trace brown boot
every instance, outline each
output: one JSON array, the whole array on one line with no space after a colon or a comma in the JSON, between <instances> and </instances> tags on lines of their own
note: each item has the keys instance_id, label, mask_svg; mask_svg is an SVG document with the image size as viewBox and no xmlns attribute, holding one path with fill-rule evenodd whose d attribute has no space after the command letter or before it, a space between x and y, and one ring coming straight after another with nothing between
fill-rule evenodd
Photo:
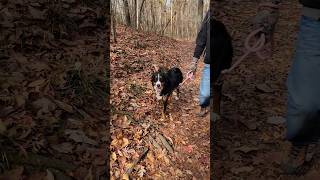
<instances>
[{"instance_id":1,"label":"brown boot","mask_svg":"<svg viewBox=\"0 0 320 180\"><path fill-rule=\"evenodd\" d=\"M303 165L305 161L305 158L307 147L308 146L304 145L300 146L292 145L290 151L288 155L287 160L285 160L282 164L282 168L284 172L284 173L289 174L293 174L297 173L297 170Z\"/></svg>"},{"instance_id":2,"label":"brown boot","mask_svg":"<svg viewBox=\"0 0 320 180\"><path fill-rule=\"evenodd\" d=\"M203 117L208 113L207 108L204 108L202 107L201 106L200 111L198 114L197 112L197 116L202 117Z\"/></svg>"}]
</instances>

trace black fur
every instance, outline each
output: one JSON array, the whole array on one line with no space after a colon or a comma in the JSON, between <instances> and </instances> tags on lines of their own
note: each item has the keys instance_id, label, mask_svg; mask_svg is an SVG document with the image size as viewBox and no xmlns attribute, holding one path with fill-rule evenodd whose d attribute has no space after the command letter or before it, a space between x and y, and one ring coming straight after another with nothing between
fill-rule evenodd
<instances>
[{"instance_id":1,"label":"black fur","mask_svg":"<svg viewBox=\"0 0 320 180\"><path fill-rule=\"evenodd\" d=\"M178 68L173 68L168 71L167 72L165 76L165 82L164 87L160 95L162 96L171 95L171 94L179 85L182 81L183 80L183 76L181 70Z\"/></svg>"},{"instance_id":2,"label":"black fur","mask_svg":"<svg viewBox=\"0 0 320 180\"><path fill-rule=\"evenodd\" d=\"M160 96L164 97L163 102L163 113L165 113L167 108L168 100L168 99L172 94L174 90L177 90L177 94L179 95L179 84L182 83L183 79L183 75L180 69L175 67L168 70L164 69L165 68L160 68L159 71L154 73L151 80L152 82L152 86L154 86L158 79L157 78L159 74L160 78L160 81L162 85L162 89L160 95Z\"/></svg>"}]
</instances>

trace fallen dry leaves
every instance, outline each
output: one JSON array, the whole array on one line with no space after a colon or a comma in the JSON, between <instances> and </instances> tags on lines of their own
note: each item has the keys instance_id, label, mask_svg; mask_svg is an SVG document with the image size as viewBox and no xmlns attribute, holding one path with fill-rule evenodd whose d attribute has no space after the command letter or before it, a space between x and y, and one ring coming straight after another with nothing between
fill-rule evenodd
<instances>
[{"instance_id":1,"label":"fallen dry leaves","mask_svg":"<svg viewBox=\"0 0 320 180\"><path fill-rule=\"evenodd\" d=\"M285 121L287 90L285 84L291 61L294 50L294 44L297 34L299 21L300 7L298 1L287 1L280 4L280 18L277 24L274 36L275 46L272 59L262 60L253 55L247 58L230 74L226 76L223 89L224 97L222 104L222 120L217 123L217 140L216 155L217 159L214 166L211 170L216 179L311 179L317 172L319 178L319 157L317 157L312 165L303 170L300 177L295 175L289 176L283 174L280 164L286 155L288 148L287 142L284 141L285 133ZM243 44L246 37L252 30L250 24L250 18L255 16L259 3L247 0L239 1L224 1L224 5L222 9L224 15L222 19L230 32L233 32L233 44L235 48L235 60L241 56L244 51Z\"/></svg>"},{"instance_id":2,"label":"fallen dry leaves","mask_svg":"<svg viewBox=\"0 0 320 180\"><path fill-rule=\"evenodd\" d=\"M111 177L114 179L125 179L130 177L136 179L191 178L209 178L209 137L208 120L196 118L194 112L197 107L197 86L199 79L193 82L186 83L179 101L172 100L169 106L169 113L164 120L161 117L161 107L155 99L151 85L150 78L153 71L153 64L160 66L169 67L178 66L185 74L192 55L191 50L194 45L190 42L186 42L175 40L165 37L160 37L151 33L138 32L120 25L117 29L118 43L112 43L110 48L111 66L111 95L110 102L112 106L111 119L111 136L112 140L110 149L111 151L110 163L111 167ZM182 150L187 143L194 150L184 151ZM202 137L197 137L189 133L191 130ZM208 157L204 161L200 154L202 154ZM193 156L197 159L190 161L189 156ZM200 163L203 168L199 169ZM202 120L203 124L198 122Z\"/></svg>"},{"instance_id":3,"label":"fallen dry leaves","mask_svg":"<svg viewBox=\"0 0 320 180\"><path fill-rule=\"evenodd\" d=\"M0 123L0 179L85 179L91 179L95 176L104 179L108 174L105 170L106 162L105 141L101 140L106 134L107 125L106 92L106 72L104 58L105 23L104 6L98 1L90 1L66 0L57 2L50 1L30 0L24 1L0 1Z\"/></svg>"}]
</instances>

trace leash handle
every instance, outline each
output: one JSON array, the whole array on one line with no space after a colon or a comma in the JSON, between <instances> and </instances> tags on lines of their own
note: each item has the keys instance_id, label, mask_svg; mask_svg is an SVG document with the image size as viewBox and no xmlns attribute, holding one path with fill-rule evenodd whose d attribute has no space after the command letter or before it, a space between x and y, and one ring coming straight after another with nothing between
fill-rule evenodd
<instances>
[{"instance_id":1,"label":"leash handle","mask_svg":"<svg viewBox=\"0 0 320 180\"><path fill-rule=\"evenodd\" d=\"M262 55L261 56L259 52L264 46L266 41L266 38L264 34L261 34L260 38L257 40L256 44L255 44L252 46L249 45L249 41L257 34L263 30L263 28L260 28L253 31L249 34L245 40L244 47L245 45L246 51L229 69L226 69L221 72L221 74L218 79L221 79L221 75L222 76L227 73L229 73L239 65L250 53L256 53L261 59Z\"/></svg>"},{"instance_id":2,"label":"leash handle","mask_svg":"<svg viewBox=\"0 0 320 180\"><path fill-rule=\"evenodd\" d=\"M189 71L186 76L187 77L183 80L182 84L181 82L179 86L181 86L189 79L193 80L194 78L192 71Z\"/></svg>"}]
</instances>

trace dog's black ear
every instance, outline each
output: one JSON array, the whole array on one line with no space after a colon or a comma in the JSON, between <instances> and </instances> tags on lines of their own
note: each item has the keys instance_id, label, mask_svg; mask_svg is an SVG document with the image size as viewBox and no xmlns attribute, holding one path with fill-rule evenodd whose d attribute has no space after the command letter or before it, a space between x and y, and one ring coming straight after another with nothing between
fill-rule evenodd
<instances>
[{"instance_id":1,"label":"dog's black ear","mask_svg":"<svg viewBox=\"0 0 320 180\"><path fill-rule=\"evenodd\" d=\"M151 78L152 85L154 85L155 75L153 72Z\"/></svg>"},{"instance_id":2,"label":"dog's black ear","mask_svg":"<svg viewBox=\"0 0 320 180\"><path fill-rule=\"evenodd\" d=\"M159 71L159 67L155 64L153 64L153 70L152 68L153 72L158 72Z\"/></svg>"}]
</instances>

